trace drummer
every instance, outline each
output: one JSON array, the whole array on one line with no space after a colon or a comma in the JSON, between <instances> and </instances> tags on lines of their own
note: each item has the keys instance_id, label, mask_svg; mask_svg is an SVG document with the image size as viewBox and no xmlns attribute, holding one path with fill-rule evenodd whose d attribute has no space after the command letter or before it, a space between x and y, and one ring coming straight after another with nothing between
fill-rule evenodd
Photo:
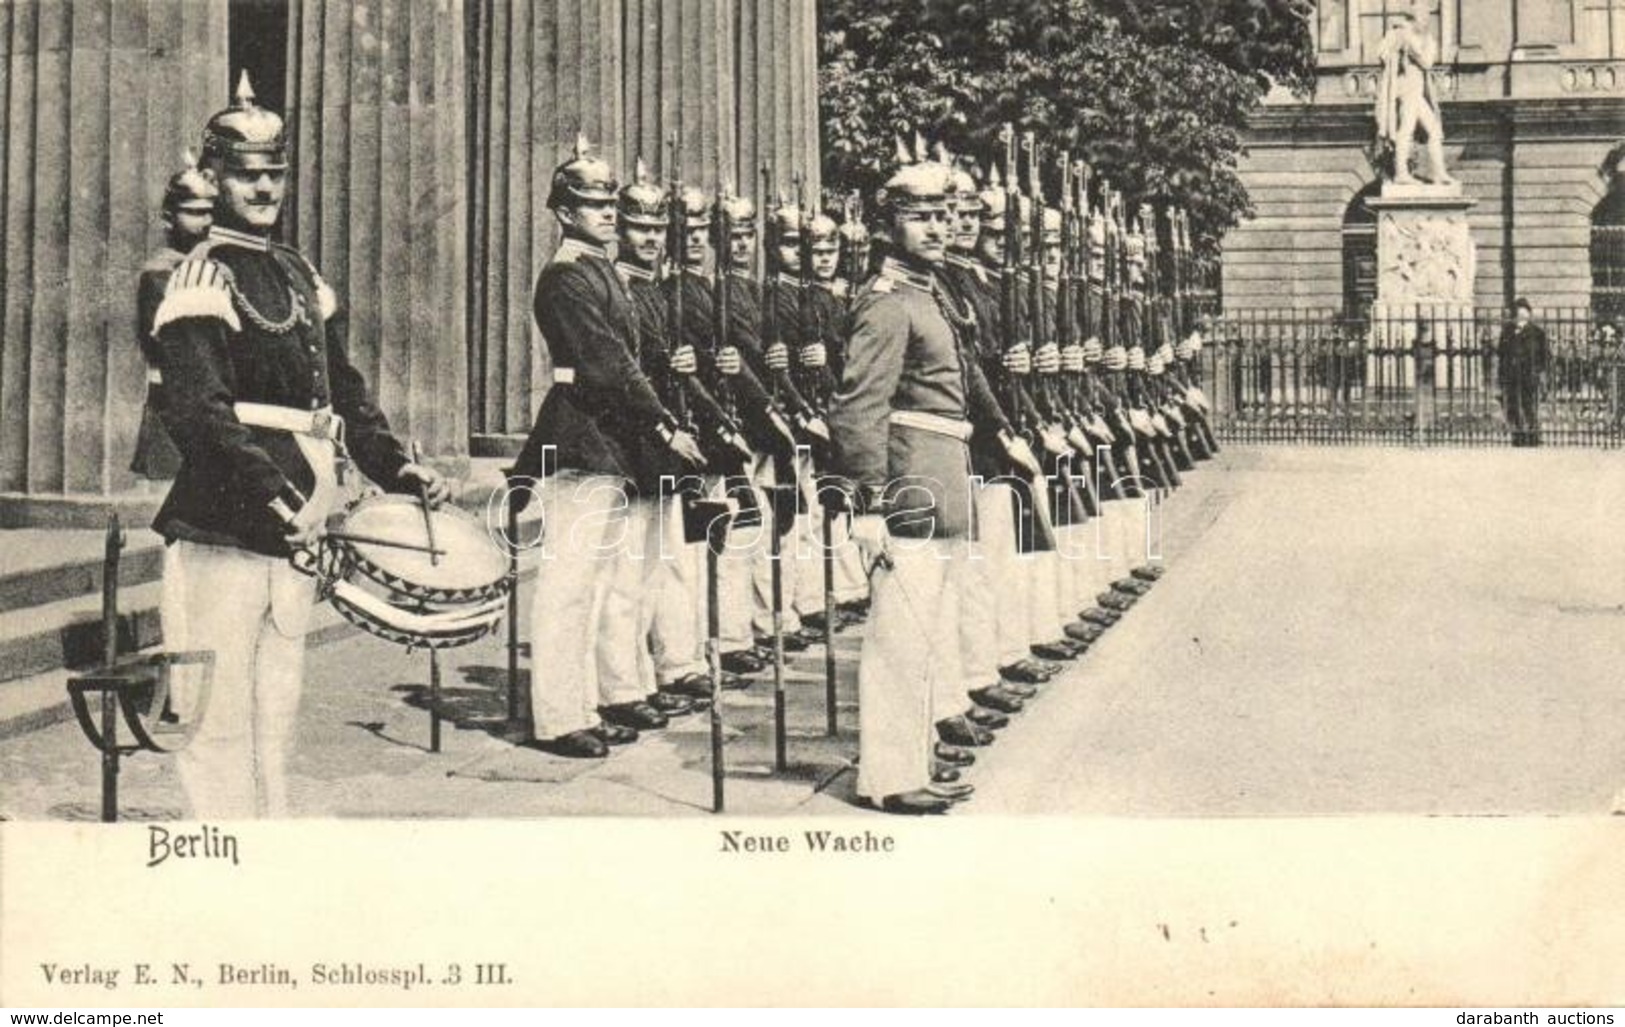
<instances>
[{"instance_id":1,"label":"drummer","mask_svg":"<svg viewBox=\"0 0 1625 1027\"><path fill-rule=\"evenodd\" d=\"M318 539L337 493L335 469L341 418L349 453L370 478L393 491L412 492L423 486L433 504L449 498L449 488L438 472L410 462L347 355L345 319L333 290L299 252L271 240L286 192L287 167L283 118L257 106L245 72L232 106L212 117L205 128L203 170L219 188L212 235L175 267L151 326L167 398L161 414L183 461L154 525L175 551L165 568L166 642L171 649L213 649L212 691L194 739L177 759L180 778L196 818L245 818L288 814L286 768L301 688L306 633L315 599L315 582L289 566L289 553ZM177 681L177 703L183 712L198 710L200 696Z\"/></svg>"}]
</instances>

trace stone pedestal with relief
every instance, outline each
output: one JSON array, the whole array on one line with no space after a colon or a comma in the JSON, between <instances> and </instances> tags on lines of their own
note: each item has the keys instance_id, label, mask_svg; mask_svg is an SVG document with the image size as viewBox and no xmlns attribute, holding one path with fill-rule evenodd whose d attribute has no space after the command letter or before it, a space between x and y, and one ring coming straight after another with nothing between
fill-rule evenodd
<instances>
[{"instance_id":1,"label":"stone pedestal with relief","mask_svg":"<svg viewBox=\"0 0 1625 1027\"><path fill-rule=\"evenodd\" d=\"M1429 427L1432 421L1429 384L1450 385L1453 390L1483 387L1483 361L1466 354L1450 355L1450 351L1473 346L1475 341L1460 334L1471 331L1476 271L1476 249L1466 213L1478 202L1463 195L1460 185L1400 184L1386 180L1378 197L1366 201L1377 216L1377 297L1373 307L1367 382L1410 388L1419 383L1418 427Z\"/></svg>"}]
</instances>

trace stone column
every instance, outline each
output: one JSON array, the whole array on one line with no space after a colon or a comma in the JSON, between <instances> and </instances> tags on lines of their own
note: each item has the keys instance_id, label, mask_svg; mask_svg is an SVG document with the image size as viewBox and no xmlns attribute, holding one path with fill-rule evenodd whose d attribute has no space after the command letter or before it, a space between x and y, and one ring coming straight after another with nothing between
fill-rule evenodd
<instances>
[{"instance_id":1,"label":"stone column","mask_svg":"<svg viewBox=\"0 0 1625 1027\"><path fill-rule=\"evenodd\" d=\"M456 462L467 454L466 104L464 14L461 0L296 0L290 34L292 57L288 111L296 142L290 239L316 264L349 312L349 350L401 439L418 439L429 457Z\"/></svg>"},{"instance_id":2,"label":"stone column","mask_svg":"<svg viewBox=\"0 0 1625 1027\"><path fill-rule=\"evenodd\" d=\"M476 435L526 434L549 379L549 364L531 313L536 276L557 245L558 233L554 216L545 208L551 173L582 131L613 166L623 166L622 28L620 0L514 0L510 3L480 3L471 22L479 67L475 76L476 136L473 146L475 206L471 309L475 343L470 349L471 417Z\"/></svg>"},{"instance_id":3,"label":"stone column","mask_svg":"<svg viewBox=\"0 0 1625 1027\"><path fill-rule=\"evenodd\" d=\"M144 365L136 341L135 298L138 269L164 238L158 216L165 181L180 167L184 147L197 147L203 122L226 101L226 5L208 0L8 0L0 10L0 286L0 493L103 495L131 487L130 463L146 390Z\"/></svg>"},{"instance_id":4,"label":"stone column","mask_svg":"<svg viewBox=\"0 0 1625 1027\"><path fill-rule=\"evenodd\" d=\"M800 171L807 183L809 202L817 201L819 184L819 125L816 68L816 12L813 0L737 0L738 102L740 117L737 180L751 184L746 191L754 195L760 188L761 168L765 162L773 169L777 188L789 198L793 173ZM771 203L773 198L759 198L761 207Z\"/></svg>"}]
</instances>

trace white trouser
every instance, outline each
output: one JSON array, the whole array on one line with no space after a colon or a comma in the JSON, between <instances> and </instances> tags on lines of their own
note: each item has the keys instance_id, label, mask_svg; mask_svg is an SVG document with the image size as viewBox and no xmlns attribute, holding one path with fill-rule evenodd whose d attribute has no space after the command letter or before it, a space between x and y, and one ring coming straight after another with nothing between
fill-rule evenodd
<instances>
[{"instance_id":1,"label":"white trouser","mask_svg":"<svg viewBox=\"0 0 1625 1027\"><path fill-rule=\"evenodd\" d=\"M934 725L939 716L932 704L939 680L957 685L961 679L958 647L960 579L966 564L966 543L962 540L933 541L893 540L891 569L879 568L874 572L870 615L859 667L860 761L857 788L858 795L875 800L925 787L931 781Z\"/></svg>"},{"instance_id":2,"label":"white trouser","mask_svg":"<svg viewBox=\"0 0 1625 1027\"><path fill-rule=\"evenodd\" d=\"M760 489L752 488L762 515L762 523L755 526L730 528L719 558L720 649L724 653L753 648L755 638L753 626L755 599L755 561L759 558L766 564L769 544L770 519L765 508L766 497ZM717 478L711 493L716 499L725 496L724 479ZM703 589L704 562L705 556L702 549L700 569Z\"/></svg>"},{"instance_id":3,"label":"white trouser","mask_svg":"<svg viewBox=\"0 0 1625 1027\"><path fill-rule=\"evenodd\" d=\"M813 481L813 474L803 474L802 492L808 511L798 518L796 534L786 541L787 549L792 543L798 565L795 571L793 605L798 616L822 613L824 608L823 525L823 508ZM833 598L836 605L860 600L867 594L868 586L858 546L850 541L850 527L839 516L831 526L830 546L833 557Z\"/></svg>"},{"instance_id":4,"label":"white trouser","mask_svg":"<svg viewBox=\"0 0 1625 1027\"><path fill-rule=\"evenodd\" d=\"M598 705L638 701L654 690L654 671L646 643L647 612L658 599L661 520L655 500L630 497L621 478L564 473L541 482L545 535L531 615L531 703L535 738L550 739L599 725Z\"/></svg>"},{"instance_id":5,"label":"white trouser","mask_svg":"<svg viewBox=\"0 0 1625 1027\"><path fill-rule=\"evenodd\" d=\"M966 690L998 683L998 667L1017 661L1026 650L1024 604L1017 600L1021 586L1016 574L1013 492L1008 485L988 484L972 493L979 538L971 545L967 570L963 577L961 651L963 678Z\"/></svg>"},{"instance_id":6,"label":"white trouser","mask_svg":"<svg viewBox=\"0 0 1625 1027\"><path fill-rule=\"evenodd\" d=\"M293 569L286 560L234 548L179 541L171 544L165 559L162 606L166 646L172 650L213 650L212 683L203 718L191 743L177 755L177 768L194 817L215 819L281 817L288 815L286 772L302 685L305 640L315 600L315 580ZM177 668L173 681L174 707L188 720L199 707L201 668Z\"/></svg>"},{"instance_id":7,"label":"white trouser","mask_svg":"<svg viewBox=\"0 0 1625 1027\"><path fill-rule=\"evenodd\" d=\"M1028 598L1035 556L1018 552L1016 538L1016 493L1009 485L989 484L977 493L976 508L978 531L977 550L987 565L986 574L994 604L996 666L1004 667L1030 657L1030 614Z\"/></svg>"},{"instance_id":8,"label":"white trouser","mask_svg":"<svg viewBox=\"0 0 1625 1027\"><path fill-rule=\"evenodd\" d=\"M1069 622L1089 603L1085 601L1086 591L1092 580L1095 521L1070 525L1058 531L1060 561L1059 565L1057 603L1064 622Z\"/></svg>"},{"instance_id":9,"label":"white trouser","mask_svg":"<svg viewBox=\"0 0 1625 1027\"><path fill-rule=\"evenodd\" d=\"M764 522L758 541L751 554L751 629L754 637L768 638L773 632L773 594L772 581L774 561L772 557L773 531L777 529L772 520L771 491L777 480L773 459L759 455L752 469L752 481L764 514ZM802 564L795 557L796 538L803 527L797 522L780 536L781 616L784 632L798 631L801 626L792 601L798 590L798 575ZM804 521L805 517L795 516L796 522Z\"/></svg>"},{"instance_id":10,"label":"white trouser","mask_svg":"<svg viewBox=\"0 0 1625 1027\"><path fill-rule=\"evenodd\" d=\"M707 669L704 648L707 626L705 566L706 556L704 543L687 544L684 540L681 500L671 497L665 513L665 543L656 572L661 580L658 598L651 606L651 623L648 634L658 683L668 684L693 674L704 674Z\"/></svg>"}]
</instances>

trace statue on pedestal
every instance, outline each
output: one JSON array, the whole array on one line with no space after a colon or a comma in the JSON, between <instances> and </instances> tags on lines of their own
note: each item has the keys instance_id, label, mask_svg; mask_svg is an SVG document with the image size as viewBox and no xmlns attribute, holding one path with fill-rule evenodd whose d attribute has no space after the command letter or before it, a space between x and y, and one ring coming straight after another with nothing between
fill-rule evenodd
<instances>
[{"instance_id":1,"label":"statue on pedestal","mask_svg":"<svg viewBox=\"0 0 1625 1027\"><path fill-rule=\"evenodd\" d=\"M1380 44L1378 56L1382 69L1378 84L1376 112L1379 144L1391 147L1393 162L1391 181L1400 184L1413 184L1416 180L1408 167L1417 130L1424 131L1431 168L1426 180L1439 186L1455 183L1444 168L1442 120L1430 73L1439 56L1439 44L1430 32L1430 15L1425 5L1399 10L1397 19Z\"/></svg>"}]
</instances>

